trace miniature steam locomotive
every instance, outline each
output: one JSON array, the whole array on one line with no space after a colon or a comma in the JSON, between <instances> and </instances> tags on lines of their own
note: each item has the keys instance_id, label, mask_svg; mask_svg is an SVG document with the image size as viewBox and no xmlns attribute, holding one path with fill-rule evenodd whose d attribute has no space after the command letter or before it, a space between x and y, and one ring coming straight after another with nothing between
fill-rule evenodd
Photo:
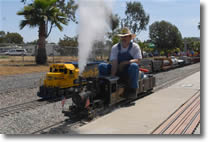
<instances>
[{"instance_id":1,"label":"miniature steam locomotive","mask_svg":"<svg viewBox=\"0 0 208 142\"><path fill-rule=\"evenodd\" d=\"M128 96L128 84L121 82L120 81L119 77L104 76L101 76L97 77L90 77L84 80L85 85L83 85L83 78L79 76L79 86L77 86L73 93L72 98L72 105L71 105L66 109L68 110L63 110L64 115L69 117L71 119L92 118L93 118L96 111L101 109L101 110L107 107L110 107L122 101L123 101L127 100L126 96ZM155 78L153 75L149 74L144 74L140 70L140 75L138 83L139 84L139 88L137 88L137 97L139 97L142 93L151 91L155 85Z\"/></svg>"}]
</instances>

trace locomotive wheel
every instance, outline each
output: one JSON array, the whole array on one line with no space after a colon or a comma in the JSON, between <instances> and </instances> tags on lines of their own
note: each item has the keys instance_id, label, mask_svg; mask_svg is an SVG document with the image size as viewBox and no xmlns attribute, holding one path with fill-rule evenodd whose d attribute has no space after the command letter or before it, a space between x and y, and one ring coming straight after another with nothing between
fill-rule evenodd
<instances>
[{"instance_id":1,"label":"locomotive wheel","mask_svg":"<svg viewBox=\"0 0 208 142\"><path fill-rule=\"evenodd\" d=\"M95 116L95 111L94 113L93 109L89 108L88 113L88 117L87 118L89 121L93 119Z\"/></svg>"}]
</instances>

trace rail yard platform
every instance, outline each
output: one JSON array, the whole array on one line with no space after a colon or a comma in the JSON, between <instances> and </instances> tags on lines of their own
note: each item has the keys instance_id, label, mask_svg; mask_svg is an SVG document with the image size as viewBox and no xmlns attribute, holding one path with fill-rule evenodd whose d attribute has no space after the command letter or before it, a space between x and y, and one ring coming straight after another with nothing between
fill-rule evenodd
<instances>
[{"instance_id":1,"label":"rail yard platform","mask_svg":"<svg viewBox=\"0 0 208 142\"><path fill-rule=\"evenodd\" d=\"M118 109L83 126L74 130L78 133L83 134L188 134L192 133L195 128L200 121L200 72L198 72L164 89L157 91L150 95L140 99L136 101L134 105L127 107L123 107Z\"/></svg>"}]
</instances>

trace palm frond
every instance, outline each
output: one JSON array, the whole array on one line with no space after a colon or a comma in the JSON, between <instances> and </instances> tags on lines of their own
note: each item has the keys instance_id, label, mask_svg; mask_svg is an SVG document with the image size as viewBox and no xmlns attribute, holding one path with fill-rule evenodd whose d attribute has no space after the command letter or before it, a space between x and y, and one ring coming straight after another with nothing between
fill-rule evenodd
<instances>
[{"instance_id":1,"label":"palm frond","mask_svg":"<svg viewBox=\"0 0 208 142\"><path fill-rule=\"evenodd\" d=\"M54 23L54 24L61 32L63 29L62 24L67 25L68 23L67 15L62 12L59 8L57 8L55 4L57 0L35 0L34 3L31 4L24 7L25 8L17 12L17 15L22 15L24 16L24 20L21 21L20 25L20 29L23 29L27 24L29 27L33 27L40 26L40 24L47 22Z\"/></svg>"},{"instance_id":2,"label":"palm frond","mask_svg":"<svg viewBox=\"0 0 208 142\"><path fill-rule=\"evenodd\" d=\"M28 21L27 20L23 20L21 21L20 22L20 26L19 24L20 29L23 29L28 23Z\"/></svg>"},{"instance_id":3,"label":"palm frond","mask_svg":"<svg viewBox=\"0 0 208 142\"><path fill-rule=\"evenodd\" d=\"M57 22L54 22L55 26L61 31L63 31L63 27Z\"/></svg>"}]
</instances>

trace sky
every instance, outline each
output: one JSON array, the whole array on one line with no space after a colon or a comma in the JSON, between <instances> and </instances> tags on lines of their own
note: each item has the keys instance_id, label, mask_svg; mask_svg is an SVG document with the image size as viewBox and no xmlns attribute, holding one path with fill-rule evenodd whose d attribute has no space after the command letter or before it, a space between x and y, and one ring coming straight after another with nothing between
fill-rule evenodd
<instances>
[{"instance_id":1,"label":"sky","mask_svg":"<svg viewBox=\"0 0 208 142\"><path fill-rule=\"evenodd\" d=\"M197 27L197 26L200 21L200 0L114 0L112 5L113 9L113 13L120 15L118 16L124 19L126 6L126 2L131 1L137 1L141 2L146 13L150 15L150 20L146 31L143 31L136 37L142 41L149 39L149 26L156 21L164 20L170 22L178 28L182 35L182 37L200 37L200 32ZM38 39L38 28L32 28L26 27L20 31L19 24L22 19L23 21L23 16L16 15L17 11L21 10L25 5L19 1L21 0L0 0L0 31L11 32L16 32L22 35L24 39L24 42L29 42ZM78 34L78 30L79 26L71 22L67 26L62 26L65 28L61 33L57 28L53 28L53 29L47 41L57 43L61 37L62 39L66 35L72 37Z\"/></svg>"}]
</instances>

